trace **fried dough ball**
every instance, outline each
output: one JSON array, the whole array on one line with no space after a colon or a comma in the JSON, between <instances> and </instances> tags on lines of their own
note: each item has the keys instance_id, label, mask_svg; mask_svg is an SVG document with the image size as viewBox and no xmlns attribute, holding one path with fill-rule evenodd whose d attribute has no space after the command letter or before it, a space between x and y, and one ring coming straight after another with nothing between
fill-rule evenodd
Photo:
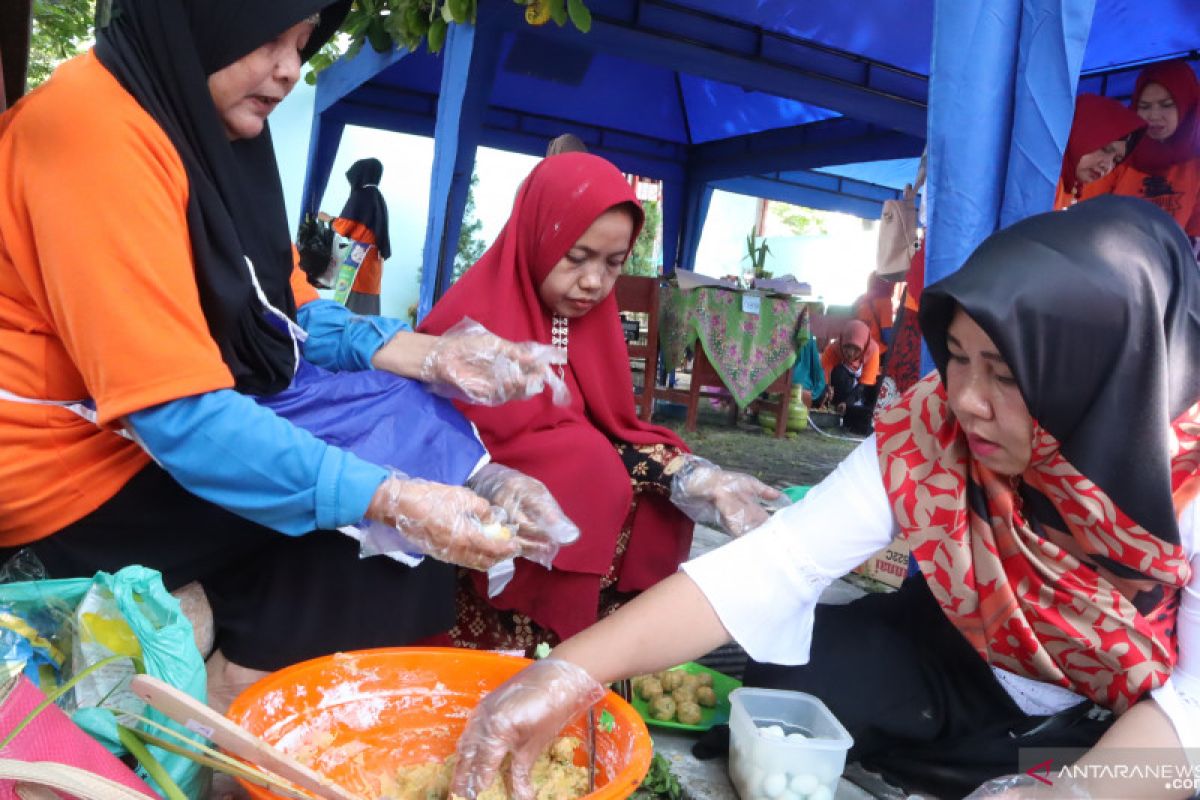
<instances>
[{"instance_id":1,"label":"fried dough ball","mask_svg":"<svg viewBox=\"0 0 1200 800\"><path fill-rule=\"evenodd\" d=\"M685 702L677 704L676 717L680 723L692 725L696 725L701 721L702 711L699 705L694 702Z\"/></svg>"},{"instance_id":2,"label":"fried dough ball","mask_svg":"<svg viewBox=\"0 0 1200 800\"><path fill-rule=\"evenodd\" d=\"M657 698L650 703L650 713L652 718L663 721L670 721L675 717L676 709L675 701L670 697L664 695Z\"/></svg>"},{"instance_id":3,"label":"fried dough ball","mask_svg":"<svg viewBox=\"0 0 1200 800\"><path fill-rule=\"evenodd\" d=\"M697 702L696 690L686 685L682 685L672 691L671 695L677 705L689 702Z\"/></svg>"},{"instance_id":4,"label":"fried dough ball","mask_svg":"<svg viewBox=\"0 0 1200 800\"><path fill-rule=\"evenodd\" d=\"M647 677L641 683L639 689L639 693L643 700L652 701L664 695L664 688L661 682L657 678Z\"/></svg>"},{"instance_id":5,"label":"fried dough ball","mask_svg":"<svg viewBox=\"0 0 1200 800\"><path fill-rule=\"evenodd\" d=\"M698 674L695 676L698 680L701 686L713 686L713 677L711 673L704 672Z\"/></svg>"},{"instance_id":6,"label":"fried dough ball","mask_svg":"<svg viewBox=\"0 0 1200 800\"><path fill-rule=\"evenodd\" d=\"M670 670L659 673L659 679L665 692L670 692L680 687L683 683L684 675L681 671L675 670Z\"/></svg>"},{"instance_id":7,"label":"fried dough ball","mask_svg":"<svg viewBox=\"0 0 1200 800\"><path fill-rule=\"evenodd\" d=\"M698 704L702 706L711 708L716 706L717 700L716 694L714 690L711 686L701 686L696 691L695 699Z\"/></svg>"}]
</instances>

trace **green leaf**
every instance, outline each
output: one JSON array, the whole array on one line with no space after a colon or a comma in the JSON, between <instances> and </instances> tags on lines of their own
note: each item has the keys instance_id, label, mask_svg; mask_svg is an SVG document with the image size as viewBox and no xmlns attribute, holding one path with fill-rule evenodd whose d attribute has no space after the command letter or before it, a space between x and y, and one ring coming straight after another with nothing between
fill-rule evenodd
<instances>
[{"instance_id":1,"label":"green leaf","mask_svg":"<svg viewBox=\"0 0 1200 800\"><path fill-rule=\"evenodd\" d=\"M567 8L570 19L576 28L583 33L589 33L592 23L592 17L590 12L582 0L567 0Z\"/></svg>"},{"instance_id":2,"label":"green leaf","mask_svg":"<svg viewBox=\"0 0 1200 800\"><path fill-rule=\"evenodd\" d=\"M467 0L446 0L447 7L449 8L451 15L456 23L464 23L469 21L470 17L470 8Z\"/></svg>"},{"instance_id":3,"label":"green leaf","mask_svg":"<svg viewBox=\"0 0 1200 800\"><path fill-rule=\"evenodd\" d=\"M564 4L564 0L546 0L550 11L551 18L560 28L564 25L568 18L567 12Z\"/></svg>"},{"instance_id":4,"label":"green leaf","mask_svg":"<svg viewBox=\"0 0 1200 800\"><path fill-rule=\"evenodd\" d=\"M607 710L603 710L600 715L598 723L599 727L603 732L610 733L615 729L615 719L611 713Z\"/></svg>"},{"instance_id":5,"label":"green leaf","mask_svg":"<svg viewBox=\"0 0 1200 800\"><path fill-rule=\"evenodd\" d=\"M439 15L431 23L427 36L428 49L432 53L440 52L445 43L448 27L443 18Z\"/></svg>"},{"instance_id":6,"label":"green leaf","mask_svg":"<svg viewBox=\"0 0 1200 800\"><path fill-rule=\"evenodd\" d=\"M549 644L545 642L542 642L537 645L535 649L535 659L541 659L549 657L551 652L551 648Z\"/></svg>"},{"instance_id":7,"label":"green leaf","mask_svg":"<svg viewBox=\"0 0 1200 800\"><path fill-rule=\"evenodd\" d=\"M367 38L374 50L379 53L388 53L393 47L393 43L392 38L380 18L375 18L371 23L367 31Z\"/></svg>"}]
</instances>

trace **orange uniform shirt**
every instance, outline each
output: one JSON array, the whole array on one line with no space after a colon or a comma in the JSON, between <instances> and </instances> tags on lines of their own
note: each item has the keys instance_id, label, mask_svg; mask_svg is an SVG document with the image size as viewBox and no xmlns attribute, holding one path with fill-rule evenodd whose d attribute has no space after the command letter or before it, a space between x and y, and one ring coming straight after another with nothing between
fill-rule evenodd
<instances>
[{"instance_id":1,"label":"orange uniform shirt","mask_svg":"<svg viewBox=\"0 0 1200 800\"><path fill-rule=\"evenodd\" d=\"M358 271L351 291L363 294L381 295L382 267L383 263L377 247L371 246L368 251ZM374 233L367 227L357 222L338 217L334 219L331 224L334 230L341 235L366 245L374 245L375 241Z\"/></svg>"},{"instance_id":2,"label":"orange uniform shirt","mask_svg":"<svg viewBox=\"0 0 1200 800\"><path fill-rule=\"evenodd\" d=\"M876 385L880 369L880 350L876 347L870 349L866 356L861 375L859 377L859 383L866 385ZM827 345L821 356L821 364L826 376L826 380L830 382L832 370L842 362L839 343L835 340Z\"/></svg>"},{"instance_id":3,"label":"orange uniform shirt","mask_svg":"<svg viewBox=\"0 0 1200 800\"><path fill-rule=\"evenodd\" d=\"M123 415L175 399L233 386L233 379L208 331L195 282L186 216L189 187L183 165L167 136L90 52L61 65L50 80L0 117L0 389L28 398L69 401L92 398L102 425L116 425ZM113 496L149 459L138 446L61 408L22 404L0 399L0 546L14 546L42 538L83 517Z\"/></svg>"},{"instance_id":4,"label":"orange uniform shirt","mask_svg":"<svg viewBox=\"0 0 1200 800\"><path fill-rule=\"evenodd\" d=\"M1200 236L1200 159L1192 159L1172 166L1162 177L1150 176L1135 169L1128 160L1119 165L1103 179L1086 185L1080 194L1083 199L1109 193L1126 196L1140 197L1154 203L1172 216L1191 238Z\"/></svg>"}]
</instances>

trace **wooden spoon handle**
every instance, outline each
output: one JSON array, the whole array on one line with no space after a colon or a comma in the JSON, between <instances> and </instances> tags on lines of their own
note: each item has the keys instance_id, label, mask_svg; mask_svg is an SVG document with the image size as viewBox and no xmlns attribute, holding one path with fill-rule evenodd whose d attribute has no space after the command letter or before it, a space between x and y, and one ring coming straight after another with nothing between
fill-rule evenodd
<instances>
[{"instance_id":1,"label":"wooden spoon handle","mask_svg":"<svg viewBox=\"0 0 1200 800\"><path fill-rule=\"evenodd\" d=\"M149 675L140 674L133 678L130 685L133 692L148 704L186 728L205 737L229 753L270 771L321 797L330 800L363 800L301 763L256 737L227 718L178 689Z\"/></svg>"}]
</instances>

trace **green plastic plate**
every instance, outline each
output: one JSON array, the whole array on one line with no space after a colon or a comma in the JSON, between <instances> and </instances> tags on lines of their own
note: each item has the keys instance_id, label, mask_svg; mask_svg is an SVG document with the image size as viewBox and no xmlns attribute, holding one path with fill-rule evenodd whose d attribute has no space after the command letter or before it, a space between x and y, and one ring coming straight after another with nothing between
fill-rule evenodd
<instances>
[{"instance_id":1,"label":"green plastic plate","mask_svg":"<svg viewBox=\"0 0 1200 800\"><path fill-rule=\"evenodd\" d=\"M714 692L717 700L716 706L712 708L703 707L700 723L694 725L681 723L674 720L666 721L654 719L649 715L649 703L635 693L632 704L648 725L691 731L705 731L714 725L728 722L730 711L729 694L735 689L741 686L741 682L720 672L708 668L694 662L689 662L672 669L694 674L708 673L712 675Z\"/></svg>"}]
</instances>

